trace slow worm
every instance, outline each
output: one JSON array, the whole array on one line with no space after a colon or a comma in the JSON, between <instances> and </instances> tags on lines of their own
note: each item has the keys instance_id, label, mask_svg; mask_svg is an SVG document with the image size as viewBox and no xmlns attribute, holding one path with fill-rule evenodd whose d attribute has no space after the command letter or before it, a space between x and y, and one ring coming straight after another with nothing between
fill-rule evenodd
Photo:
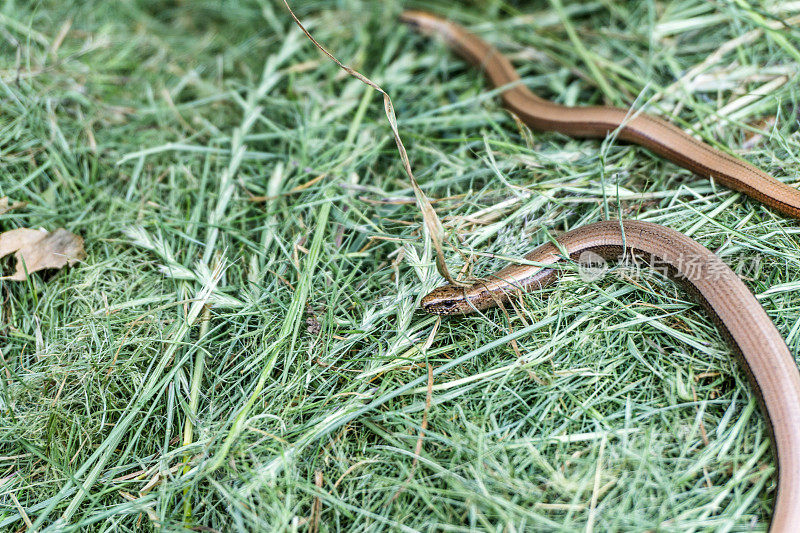
<instances>
[{"instance_id":1,"label":"slow worm","mask_svg":"<svg viewBox=\"0 0 800 533\"><path fill-rule=\"evenodd\" d=\"M561 271L557 264L569 259L580 262L598 255L603 261L633 258L664 269L666 274L682 284L705 308L738 355L768 422L777 463L777 494L769 531L774 533L800 531L800 372L785 342L766 313L741 279L715 254L680 232L649 222L627 220L596 222L570 231L557 238L558 246L548 242L527 255L525 259L542 266L512 264L470 287L441 286L424 297L421 305L426 312L442 315L467 314L508 301L514 293L541 289L554 281ZM668 159L699 174L710 176L729 187L743 192L783 213L800 218L800 193L747 163L696 140L666 121L641 113L629 118L627 110L611 107L566 107L538 98L523 86L516 84L502 93L504 105L534 129L559 131L575 137L603 137L618 128L620 138L639 144ZM454 50L484 71L494 86L500 87L518 81L519 77L507 58L487 43L455 24L425 12L404 12L401 19L426 33L440 34Z\"/></svg>"},{"instance_id":2,"label":"slow worm","mask_svg":"<svg viewBox=\"0 0 800 533\"><path fill-rule=\"evenodd\" d=\"M423 33L440 35L454 51L483 71L496 88L514 84L500 94L504 105L530 127L539 130L558 131L571 136L603 138L619 128L618 138L643 146L655 153L702 176L712 177L725 186L743 193L787 215L800 219L800 191L781 182L750 164L695 139L670 123L646 113L631 114L628 110L609 106L591 106L569 107L541 99L520 83L520 77L508 59L495 48L458 25L425 12L407 11L400 16L402 20Z\"/></svg>"}]
</instances>

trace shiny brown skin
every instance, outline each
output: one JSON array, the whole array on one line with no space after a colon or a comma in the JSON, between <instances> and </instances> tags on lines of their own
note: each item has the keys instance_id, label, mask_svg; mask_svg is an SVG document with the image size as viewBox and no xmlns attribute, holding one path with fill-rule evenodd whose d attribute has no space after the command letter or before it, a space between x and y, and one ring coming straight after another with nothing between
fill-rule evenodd
<instances>
[{"instance_id":1,"label":"shiny brown skin","mask_svg":"<svg viewBox=\"0 0 800 533\"><path fill-rule=\"evenodd\" d=\"M605 221L584 226L561 235L556 241L573 261L586 252L592 252L607 260L618 260L624 253L660 267L667 266L666 273L684 285L703 305L738 354L770 427L774 451L778 463L776 503L769 529L773 533L800 532L800 372L782 337L751 292L731 269L717 256L685 235L657 224L639 221ZM712 176L727 186L740 191L786 214L800 218L800 193L745 162L697 141L669 123L642 113L628 121L626 110L610 107L567 107L542 100L523 87L516 86L501 93L504 104L530 126L538 129L559 131L577 137L603 137L625 123L618 133L621 138L644 146L674 162L699 174ZM442 315L468 314L508 301L513 294L543 288L558 278L559 269L545 266L510 265L482 281L465 288L450 286L439 287L423 298L421 306L427 312ZM495 86L502 86L520 79L510 62L495 49L459 26L425 12L405 12L401 19L426 33L441 34L455 50L485 72ZM548 243L527 254L524 259L543 265L555 265L566 260L557 246Z\"/></svg>"},{"instance_id":2,"label":"shiny brown skin","mask_svg":"<svg viewBox=\"0 0 800 533\"><path fill-rule=\"evenodd\" d=\"M679 232L653 223L631 220L598 222L583 226L559 236L557 242L571 259L576 260L589 251L608 261L617 261L624 253L655 266L686 287L700 302L712 317L733 348L738 354L770 426L778 465L778 483L775 507L770 528L771 533L800 531L800 372L781 335L751 292L735 273L717 256L695 241ZM483 281L466 288L447 286L439 287L423 298L421 307L427 312L443 315L465 314L491 307L500 302L506 302L517 293L540 289L553 282L560 274L556 264L565 262L564 256L554 244L546 243L525 256L525 260L555 267L522 265L510 265Z\"/></svg>"},{"instance_id":3,"label":"shiny brown skin","mask_svg":"<svg viewBox=\"0 0 800 533\"><path fill-rule=\"evenodd\" d=\"M504 105L530 127L539 130L560 132L575 137L603 138L619 128L618 137L623 140L638 144L667 159L702 176L712 177L725 186L741 192L789 216L800 218L800 191L781 182L748 163L697 140L670 123L645 113L632 114L626 109L607 106L590 106L568 107L539 98L524 86L517 83L501 93ZM508 59L495 48L458 25L429 13L418 11L405 11L400 19L423 33L440 35L454 51L471 63L481 69L496 88L517 82L521 79Z\"/></svg>"}]
</instances>

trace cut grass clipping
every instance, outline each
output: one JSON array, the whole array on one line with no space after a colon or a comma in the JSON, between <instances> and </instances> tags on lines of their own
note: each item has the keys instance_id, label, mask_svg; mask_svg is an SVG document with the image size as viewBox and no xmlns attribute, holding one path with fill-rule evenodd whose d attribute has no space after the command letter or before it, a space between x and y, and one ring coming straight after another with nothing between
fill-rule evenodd
<instances>
[{"instance_id":1,"label":"cut grass clipping","mask_svg":"<svg viewBox=\"0 0 800 533\"><path fill-rule=\"evenodd\" d=\"M35 530L404 530L724 531L765 528L773 506L774 468L767 431L742 371L710 320L680 289L655 273L617 269L593 283L568 273L553 287L500 312L441 322L416 310L421 297L442 281L416 200L423 192L441 222L445 266L459 279L484 275L563 231L597 220L624 217L653 221L688 234L717 253L742 275L796 355L800 352L800 249L796 222L634 146L529 131L505 111L479 74L435 41L418 37L395 22L402 8L427 8L463 24L510 56L533 92L566 105L614 103L655 114L797 186L800 7L793 2L541 2L521 9L509 3L383 2L292 3L299 21L336 57L389 93L419 192L411 186L376 90L345 74L306 39L281 2L46 2L6 2L0 10L0 233L25 228L64 229L84 238L87 258L59 271L31 273L23 283L0 280L0 529Z\"/></svg>"}]
</instances>

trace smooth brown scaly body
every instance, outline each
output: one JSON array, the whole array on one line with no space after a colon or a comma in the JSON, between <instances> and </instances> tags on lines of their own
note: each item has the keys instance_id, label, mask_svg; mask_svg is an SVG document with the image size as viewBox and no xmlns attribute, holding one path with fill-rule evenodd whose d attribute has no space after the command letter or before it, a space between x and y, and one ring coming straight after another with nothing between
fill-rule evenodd
<instances>
[{"instance_id":1,"label":"smooth brown scaly body","mask_svg":"<svg viewBox=\"0 0 800 533\"><path fill-rule=\"evenodd\" d=\"M739 191L787 215L800 219L800 191L781 182L750 164L695 139L677 127L659 118L643 113L633 115L626 109L607 106L565 106L539 98L528 89L518 83L500 93L504 105L530 127L540 130L560 132L571 136L602 138L619 128L618 138L643 146L659 155L702 176L712 177L725 186ZM402 20L424 33L440 35L461 56L482 70L496 88L520 81L520 77L508 59L495 48L458 25L428 13L408 10L401 15Z\"/></svg>"},{"instance_id":2,"label":"smooth brown scaly body","mask_svg":"<svg viewBox=\"0 0 800 533\"><path fill-rule=\"evenodd\" d=\"M639 221L605 221L587 225L565 233L557 239L563 251L549 242L526 255L525 259L545 266L511 265L469 287L442 286L422 298L422 308L431 313L443 315L466 314L505 302L519 291L537 290L553 282L560 272L555 264L566 261L562 251L573 261L589 251L607 260L615 260L624 256L639 258L663 268L693 294L710 314L741 360L769 424L778 465L777 499L769 528L772 533L800 532L800 372L783 339L759 303L740 279L720 258L687 236L660 225ZM669 123L646 114L640 114L628 120L626 110L610 107L566 107L538 98L527 89L518 85L501 93L504 104L532 128L558 131L577 137L603 137L625 124L619 131L620 138L645 146L656 153L699 174L713 177L728 187L741 191L783 213L800 218L800 193L747 163L697 141ZM494 48L457 25L427 13L414 11L403 13L402 19L425 32L440 34L461 55L483 70L496 87L518 81L519 77L507 59Z\"/></svg>"}]
</instances>

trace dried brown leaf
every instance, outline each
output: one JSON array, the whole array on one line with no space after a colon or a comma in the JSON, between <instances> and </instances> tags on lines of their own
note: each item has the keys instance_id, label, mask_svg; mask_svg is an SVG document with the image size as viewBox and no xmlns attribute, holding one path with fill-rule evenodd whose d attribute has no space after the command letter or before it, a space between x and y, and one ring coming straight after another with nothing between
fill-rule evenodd
<instances>
[{"instance_id":1,"label":"dried brown leaf","mask_svg":"<svg viewBox=\"0 0 800 533\"><path fill-rule=\"evenodd\" d=\"M10 276L0 276L4 280L21 281L26 279L26 274L45 269L59 269L85 258L85 254L82 238L62 228L49 232L42 230L21 228L5 232L0 234L0 258L15 252L16 264L16 272Z\"/></svg>"}]
</instances>

